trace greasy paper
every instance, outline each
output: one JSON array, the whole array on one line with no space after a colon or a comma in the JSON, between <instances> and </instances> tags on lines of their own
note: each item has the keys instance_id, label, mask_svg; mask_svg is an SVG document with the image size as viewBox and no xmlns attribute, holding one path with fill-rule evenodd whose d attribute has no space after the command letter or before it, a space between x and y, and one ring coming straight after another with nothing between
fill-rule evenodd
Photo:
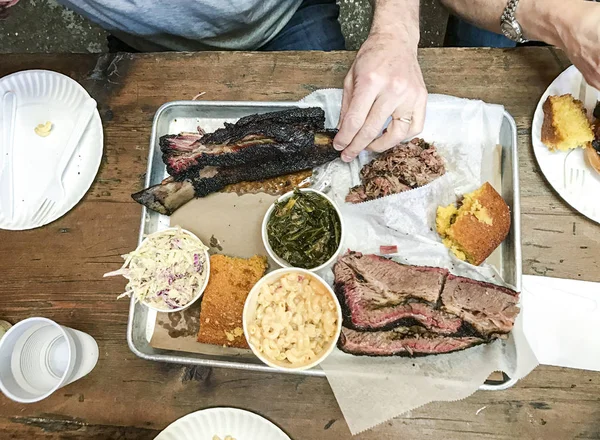
<instances>
[{"instance_id":1,"label":"greasy paper","mask_svg":"<svg viewBox=\"0 0 600 440\"><path fill-rule=\"evenodd\" d=\"M436 207L454 202L463 194L474 190L487 180L498 189L500 171L497 148L503 115L502 106L432 94L428 102L425 128L419 136L434 144L445 161L448 173L426 186L403 193L354 205L343 203L349 187L359 183L358 170L373 158L369 152L361 152L360 163L344 164L337 162L330 164L320 178L329 179L330 195L340 204L347 238L344 247L365 253L378 253L381 245L396 245L399 252L391 257L400 263L445 267L454 274L505 285L492 263L500 261L497 254L480 267L475 267L455 258L442 243L435 230ZM512 378L521 378L538 365L522 331L522 316L519 316L509 339L451 354L418 358L353 356L336 350L321 364L352 433L356 434L403 413L433 401L451 401L464 398L476 391L493 371L504 371ZM324 106L331 126L337 124L341 100L341 90L325 90L315 92L303 101ZM329 272L321 274L332 283L333 275Z\"/></svg>"},{"instance_id":2,"label":"greasy paper","mask_svg":"<svg viewBox=\"0 0 600 440\"><path fill-rule=\"evenodd\" d=\"M261 239L261 227L264 215L277 196L263 194L247 194L240 196L234 193L215 193L203 198L193 200L176 211L171 217L171 226L178 225L196 234L209 248L209 252L244 258L248 258L258 254L268 256ZM150 344L154 348L166 349L214 355L231 354L241 354L254 358L250 350L230 348L198 343L197 338L199 327L200 302L180 313L158 313ZM276 267L275 263L269 259L269 269Z\"/></svg>"}]
</instances>

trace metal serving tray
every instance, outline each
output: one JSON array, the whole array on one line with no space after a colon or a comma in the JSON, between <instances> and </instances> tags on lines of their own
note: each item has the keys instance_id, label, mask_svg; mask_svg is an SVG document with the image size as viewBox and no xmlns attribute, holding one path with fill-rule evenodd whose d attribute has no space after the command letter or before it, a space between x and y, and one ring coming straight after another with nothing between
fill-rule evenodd
<instances>
[{"instance_id":1,"label":"metal serving tray","mask_svg":"<svg viewBox=\"0 0 600 440\"><path fill-rule=\"evenodd\" d=\"M157 184L163 180L166 175L166 168L161 158L161 152L157 142L160 136L191 129L199 125L208 131L218 128L226 121L231 122L247 115L307 106L296 102L248 102L214 101L177 101L164 104L158 109L154 119L149 150L148 165L145 183L146 187ZM234 354L227 348L216 347L215 354L200 354L169 350L155 349L149 345L149 329L154 325L155 313L131 299L127 336L129 348L139 357L149 360L182 364L270 372L277 371L261 362L251 353L242 355ZM501 172L501 191L503 197L512 210L512 226L507 238L501 247L501 262L500 273L504 280L520 291L522 274L520 222L520 208L516 125L510 114L505 111L500 134L500 143L502 147ZM144 208L142 212L139 241L145 236L169 225L169 218ZM487 390L507 389L517 382L505 375L502 381L488 381L480 388ZM311 370L287 373L314 376L324 376L324 371L317 367Z\"/></svg>"}]
</instances>

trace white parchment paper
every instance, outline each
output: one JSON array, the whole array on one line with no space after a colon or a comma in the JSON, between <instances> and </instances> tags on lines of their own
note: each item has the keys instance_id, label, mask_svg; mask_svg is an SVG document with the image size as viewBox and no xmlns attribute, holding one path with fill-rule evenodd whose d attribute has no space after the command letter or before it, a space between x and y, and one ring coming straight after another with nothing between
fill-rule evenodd
<instances>
[{"instance_id":1,"label":"white parchment paper","mask_svg":"<svg viewBox=\"0 0 600 440\"><path fill-rule=\"evenodd\" d=\"M427 186L403 193L356 205L345 204L344 199L350 187L360 183L359 170L373 158L369 152L362 152L360 158L349 165L337 160L319 172L317 186L329 186L329 193L341 208L347 237L345 247L365 253L378 253L381 245L396 245L399 249L393 259L406 264L445 267L455 274L503 285L503 281L490 263L476 268L453 257L443 245L435 230L436 207L456 201L457 197L478 187L485 181L495 182L499 168L494 166L494 151L498 143L504 107L483 102L430 94L424 131L418 136L435 145L447 164L447 173ZM538 364L524 335L521 314L509 339L451 354L418 358L387 357L383 358L352 356L337 350L321 364L352 433L356 434L403 413L433 401L451 401L465 398L475 392L493 371L503 371L513 378L523 378ZM327 126L337 126L341 102L341 89L318 90L302 101L323 107L326 112ZM329 270L322 274L329 282L333 282L333 273Z\"/></svg>"}]
</instances>

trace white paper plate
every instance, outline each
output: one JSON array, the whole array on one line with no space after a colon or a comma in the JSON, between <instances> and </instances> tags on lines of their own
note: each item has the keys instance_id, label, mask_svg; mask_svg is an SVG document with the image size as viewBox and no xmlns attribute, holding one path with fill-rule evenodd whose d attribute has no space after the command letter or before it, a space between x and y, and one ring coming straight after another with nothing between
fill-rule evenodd
<instances>
[{"instance_id":1,"label":"white paper plate","mask_svg":"<svg viewBox=\"0 0 600 440\"><path fill-rule=\"evenodd\" d=\"M577 99L584 100L579 97L582 74L572 65L558 76L548 88L539 102L535 112L532 127L532 141L535 155L543 173L551 185L565 201L575 209L592 220L600 223L600 179L600 175L587 162L584 157L584 150L579 148L570 152L551 152L541 141L541 132L544 116L542 106L549 95L556 95L571 94ZM583 188L579 188L568 185L569 171L571 167L585 170Z\"/></svg>"},{"instance_id":2,"label":"white paper plate","mask_svg":"<svg viewBox=\"0 0 600 440\"><path fill-rule=\"evenodd\" d=\"M93 182L101 161L103 150L103 135L101 119L96 109L64 174L65 196L46 217L36 223L32 219L41 204L44 191L56 168L62 150L65 146L76 121L78 107L90 96L81 85L67 76L55 72L40 70L29 70L15 73L0 79L0 98L7 91L11 90L15 93L17 101L17 109L13 151L14 213L12 221L0 215L0 229L21 230L36 228L52 222L71 210L84 196ZM49 137L43 138L34 133L34 129L37 125L51 120L53 127Z\"/></svg>"},{"instance_id":3,"label":"white paper plate","mask_svg":"<svg viewBox=\"0 0 600 440\"><path fill-rule=\"evenodd\" d=\"M155 440L212 440L215 435L219 436L222 440L228 435L238 440L291 440L279 427L264 418L256 414L236 408L211 408L189 414L179 419L170 425L157 436Z\"/></svg>"}]
</instances>

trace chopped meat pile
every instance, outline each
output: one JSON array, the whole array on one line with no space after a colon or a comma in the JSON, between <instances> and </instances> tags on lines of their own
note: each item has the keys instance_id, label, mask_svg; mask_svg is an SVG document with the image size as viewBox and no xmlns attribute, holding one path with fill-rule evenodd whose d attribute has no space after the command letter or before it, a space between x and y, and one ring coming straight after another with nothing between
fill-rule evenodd
<instances>
[{"instance_id":1,"label":"chopped meat pile","mask_svg":"<svg viewBox=\"0 0 600 440\"><path fill-rule=\"evenodd\" d=\"M334 265L335 288L344 312L344 327L339 343L340 349L349 353L378 356L391 355L418 355L439 354L463 349L491 341L511 331L518 312L518 294L510 289L449 274L447 269L428 267L403 265L380 256L349 252Z\"/></svg>"},{"instance_id":2,"label":"chopped meat pile","mask_svg":"<svg viewBox=\"0 0 600 440\"><path fill-rule=\"evenodd\" d=\"M382 154L365 166L360 173L363 184L352 188L346 198L348 203L358 203L401 192L426 185L445 173L445 166L435 147L420 139L414 139L409 142L397 146Z\"/></svg>"}]
</instances>

